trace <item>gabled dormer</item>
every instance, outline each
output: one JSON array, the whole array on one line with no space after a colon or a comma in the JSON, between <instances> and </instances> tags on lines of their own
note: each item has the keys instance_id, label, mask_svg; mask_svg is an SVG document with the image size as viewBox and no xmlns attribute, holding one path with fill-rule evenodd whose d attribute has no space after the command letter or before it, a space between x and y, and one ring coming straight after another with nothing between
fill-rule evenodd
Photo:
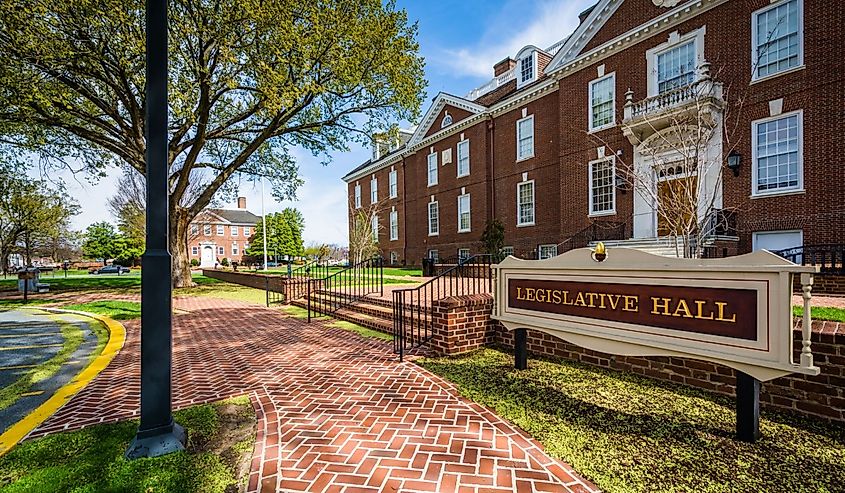
<instances>
[{"instance_id":1,"label":"gabled dormer","mask_svg":"<svg viewBox=\"0 0 845 493\"><path fill-rule=\"evenodd\" d=\"M516 57L516 80L518 89L537 80L540 69L539 65L538 54L541 50L533 45L529 45L520 50Z\"/></svg>"}]
</instances>

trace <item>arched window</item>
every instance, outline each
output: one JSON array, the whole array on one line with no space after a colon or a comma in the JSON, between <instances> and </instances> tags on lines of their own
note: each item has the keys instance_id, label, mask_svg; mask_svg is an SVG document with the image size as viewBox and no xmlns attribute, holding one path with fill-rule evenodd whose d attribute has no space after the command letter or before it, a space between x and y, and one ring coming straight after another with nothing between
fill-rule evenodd
<instances>
[{"instance_id":1,"label":"arched window","mask_svg":"<svg viewBox=\"0 0 845 493\"><path fill-rule=\"evenodd\" d=\"M441 122L441 128L444 128L452 124L453 120L451 115L446 111L444 116Z\"/></svg>"}]
</instances>

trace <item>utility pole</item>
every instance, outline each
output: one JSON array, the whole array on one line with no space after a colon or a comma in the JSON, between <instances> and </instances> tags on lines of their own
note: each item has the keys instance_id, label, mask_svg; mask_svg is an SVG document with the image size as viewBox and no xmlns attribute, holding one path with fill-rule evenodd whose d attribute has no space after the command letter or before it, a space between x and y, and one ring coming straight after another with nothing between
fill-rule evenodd
<instances>
[{"instance_id":1,"label":"utility pole","mask_svg":"<svg viewBox=\"0 0 845 493\"><path fill-rule=\"evenodd\" d=\"M263 266L263 271L267 273L267 264L268 260L267 247L267 237L269 233L267 229L265 209L264 196L264 179L265 178L261 177L261 197L262 211L263 241L263 253L264 261Z\"/></svg>"},{"instance_id":2,"label":"utility pole","mask_svg":"<svg viewBox=\"0 0 845 493\"><path fill-rule=\"evenodd\" d=\"M136 435L125 454L128 459L159 456L185 449L186 437L185 429L174 422L171 408L172 326L172 260L169 248L168 134L168 96L167 37L168 33L167 0L146 0L146 157L147 179L146 232L146 249L143 255L141 313L141 367L140 424Z\"/></svg>"}]
</instances>

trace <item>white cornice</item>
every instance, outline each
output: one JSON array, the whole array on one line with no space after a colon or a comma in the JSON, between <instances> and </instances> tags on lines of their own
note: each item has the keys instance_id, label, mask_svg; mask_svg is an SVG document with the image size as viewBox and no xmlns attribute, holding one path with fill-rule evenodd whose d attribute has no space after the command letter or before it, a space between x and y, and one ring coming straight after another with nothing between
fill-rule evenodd
<instances>
[{"instance_id":1,"label":"white cornice","mask_svg":"<svg viewBox=\"0 0 845 493\"><path fill-rule=\"evenodd\" d=\"M730 0L692 0L627 32L622 34L590 51L568 61L564 60L555 67L546 71L559 79L585 67L626 49L659 33L663 32Z\"/></svg>"},{"instance_id":2,"label":"white cornice","mask_svg":"<svg viewBox=\"0 0 845 493\"><path fill-rule=\"evenodd\" d=\"M408 142L408 147L413 147L426 138L425 135L434 123L442 108L448 104L449 105L469 112L473 114L478 114L486 111L485 107L471 101L449 94L441 92L437 95L412 136Z\"/></svg>"},{"instance_id":3,"label":"white cornice","mask_svg":"<svg viewBox=\"0 0 845 493\"><path fill-rule=\"evenodd\" d=\"M372 163L366 167L358 171L346 175L342 177L342 180L347 183L354 181L373 173L389 165L394 165L400 161L405 153L403 152L396 152Z\"/></svg>"},{"instance_id":4,"label":"white cornice","mask_svg":"<svg viewBox=\"0 0 845 493\"><path fill-rule=\"evenodd\" d=\"M613 15L624 0L600 0L591 11L587 18L581 23L558 51L548 65L546 69L546 74L551 74L578 55L595 35L604 25L609 18Z\"/></svg>"}]
</instances>

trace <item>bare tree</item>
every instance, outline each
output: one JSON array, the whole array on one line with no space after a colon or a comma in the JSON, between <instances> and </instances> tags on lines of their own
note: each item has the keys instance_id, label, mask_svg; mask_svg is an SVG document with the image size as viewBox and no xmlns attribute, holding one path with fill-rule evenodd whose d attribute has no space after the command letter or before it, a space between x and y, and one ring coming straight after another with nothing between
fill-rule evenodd
<instances>
[{"instance_id":1,"label":"bare tree","mask_svg":"<svg viewBox=\"0 0 845 493\"><path fill-rule=\"evenodd\" d=\"M377 202L365 207L363 206L358 208L350 207L352 211L352 217L350 222L349 243L350 264L355 264L379 255L380 250L378 242L378 232L383 228L378 220L378 215L380 211L380 204Z\"/></svg>"}]
</instances>

